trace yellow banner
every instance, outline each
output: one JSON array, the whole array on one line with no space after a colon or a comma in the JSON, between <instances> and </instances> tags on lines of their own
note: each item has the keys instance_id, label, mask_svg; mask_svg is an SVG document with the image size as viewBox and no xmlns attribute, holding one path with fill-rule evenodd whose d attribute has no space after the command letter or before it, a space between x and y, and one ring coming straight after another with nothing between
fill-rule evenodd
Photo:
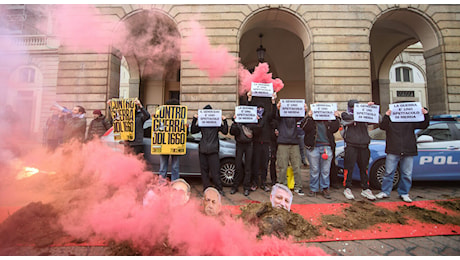
<instances>
[{"instance_id":1,"label":"yellow banner","mask_svg":"<svg viewBox=\"0 0 460 260\"><path fill-rule=\"evenodd\" d=\"M187 128L186 124L187 120L187 107L178 105L165 105L157 108L152 118L152 127L151 150L151 154L163 154L182 155L186 153Z\"/></svg>"},{"instance_id":2,"label":"yellow banner","mask_svg":"<svg viewBox=\"0 0 460 260\"><path fill-rule=\"evenodd\" d=\"M110 108L111 114L113 121L113 125L114 139L117 140L133 141L135 137L135 114L136 106L134 102L135 99L111 99L110 104Z\"/></svg>"}]
</instances>

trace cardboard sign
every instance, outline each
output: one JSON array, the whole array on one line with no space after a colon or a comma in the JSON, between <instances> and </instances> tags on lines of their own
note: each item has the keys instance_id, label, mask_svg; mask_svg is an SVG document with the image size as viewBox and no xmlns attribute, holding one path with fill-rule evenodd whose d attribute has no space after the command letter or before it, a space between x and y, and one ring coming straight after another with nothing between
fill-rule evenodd
<instances>
[{"instance_id":1,"label":"cardboard sign","mask_svg":"<svg viewBox=\"0 0 460 260\"><path fill-rule=\"evenodd\" d=\"M375 105L361 104L357 103L355 104L354 105L354 121L359 122L363 122L379 124L379 110L380 106L379 105Z\"/></svg>"},{"instance_id":2,"label":"cardboard sign","mask_svg":"<svg viewBox=\"0 0 460 260\"><path fill-rule=\"evenodd\" d=\"M222 124L222 110L204 109L200 110L198 110L198 126L201 127L220 127Z\"/></svg>"},{"instance_id":3,"label":"cardboard sign","mask_svg":"<svg viewBox=\"0 0 460 260\"><path fill-rule=\"evenodd\" d=\"M133 141L135 137L135 114L136 106L134 102L135 99L110 99L110 110L113 121L114 140L118 140Z\"/></svg>"},{"instance_id":4,"label":"cardboard sign","mask_svg":"<svg viewBox=\"0 0 460 260\"><path fill-rule=\"evenodd\" d=\"M335 120L336 118L334 114L337 109L337 104L335 103L318 103L316 104L312 104L311 103L310 108L312 111L312 116L314 120Z\"/></svg>"},{"instance_id":5,"label":"cardboard sign","mask_svg":"<svg viewBox=\"0 0 460 260\"><path fill-rule=\"evenodd\" d=\"M419 122L424 121L424 116L422 112L422 107L420 102L405 102L403 103L389 104L389 108L391 112L390 118L392 122Z\"/></svg>"},{"instance_id":6,"label":"cardboard sign","mask_svg":"<svg viewBox=\"0 0 460 260\"><path fill-rule=\"evenodd\" d=\"M257 107L255 106L239 106L235 107L235 113L236 119L235 117L235 122L240 123L256 123L258 122L257 115Z\"/></svg>"},{"instance_id":7,"label":"cardboard sign","mask_svg":"<svg viewBox=\"0 0 460 260\"><path fill-rule=\"evenodd\" d=\"M251 88L252 96L266 97L270 97L271 98L273 94L273 83L261 83L251 82Z\"/></svg>"},{"instance_id":8,"label":"cardboard sign","mask_svg":"<svg viewBox=\"0 0 460 260\"><path fill-rule=\"evenodd\" d=\"M151 153L152 154L163 154L182 155L186 153L187 127L186 128L187 118L187 107L178 105L167 105L158 107L152 117Z\"/></svg>"},{"instance_id":9,"label":"cardboard sign","mask_svg":"<svg viewBox=\"0 0 460 260\"><path fill-rule=\"evenodd\" d=\"M280 114L281 117L305 117L305 100L303 99L281 99Z\"/></svg>"}]
</instances>

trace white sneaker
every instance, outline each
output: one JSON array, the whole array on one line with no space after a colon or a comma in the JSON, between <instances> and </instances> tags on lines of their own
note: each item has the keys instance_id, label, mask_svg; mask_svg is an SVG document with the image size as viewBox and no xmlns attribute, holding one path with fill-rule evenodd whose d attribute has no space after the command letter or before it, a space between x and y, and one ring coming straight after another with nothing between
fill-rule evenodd
<instances>
[{"instance_id":1,"label":"white sneaker","mask_svg":"<svg viewBox=\"0 0 460 260\"><path fill-rule=\"evenodd\" d=\"M344 193L344 195L347 199L352 200L354 199L354 196L352 192L349 188L346 188L343 193Z\"/></svg>"},{"instance_id":2,"label":"white sneaker","mask_svg":"<svg viewBox=\"0 0 460 260\"><path fill-rule=\"evenodd\" d=\"M389 195L385 194L387 193L381 192L376 195L375 196L376 198L381 199L385 198L389 198Z\"/></svg>"},{"instance_id":3,"label":"white sneaker","mask_svg":"<svg viewBox=\"0 0 460 260\"><path fill-rule=\"evenodd\" d=\"M362 190L361 195L366 198L370 200L375 200L376 198L373 194L371 190L369 189L365 189L367 190Z\"/></svg>"},{"instance_id":4,"label":"white sneaker","mask_svg":"<svg viewBox=\"0 0 460 260\"><path fill-rule=\"evenodd\" d=\"M408 196L410 195L400 195L400 197L404 202L411 203L412 201L410 197Z\"/></svg>"}]
</instances>

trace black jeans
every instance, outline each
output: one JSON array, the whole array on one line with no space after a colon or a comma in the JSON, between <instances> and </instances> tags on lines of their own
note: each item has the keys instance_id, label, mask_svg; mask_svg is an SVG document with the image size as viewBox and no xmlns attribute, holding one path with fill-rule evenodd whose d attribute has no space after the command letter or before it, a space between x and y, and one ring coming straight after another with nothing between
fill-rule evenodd
<instances>
[{"instance_id":1,"label":"black jeans","mask_svg":"<svg viewBox=\"0 0 460 260\"><path fill-rule=\"evenodd\" d=\"M269 147L270 143L253 142L253 173L255 178L252 179L256 182L253 184L257 184L259 187L267 185L266 184L267 172L269 157Z\"/></svg>"},{"instance_id":2,"label":"black jeans","mask_svg":"<svg viewBox=\"0 0 460 260\"><path fill-rule=\"evenodd\" d=\"M244 190L249 190L251 186L252 159L253 153L253 146L252 142L246 143L240 143L236 142L236 175L233 187L237 189L243 180L243 186ZM243 161L243 155L244 157L244 164Z\"/></svg>"},{"instance_id":3,"label":"black jeans","mask_svg":"<svg viewBox=\"0 0 460 260\"><path fill-rule=\"evenodd\" d=\"M219 172L220 166L219 157L218 153L207 154L199 153L200 165L202 184L203 182L203 191L207 188L211 186L211 180L210 182L211 177L214 184L214 186L217 190L222 191L222 185Z\"/></svg>"},{"instance_id":4,"label":"black jeans","mask_svg":"<svg viewBox=\"0 0 460 260\"><path fill-rule=\"evenodd\" d=\"M345 188L352 188L352 175L356 162L360 171L360 176L361 186L364 190L369 188L369 179L367 169L369 161L370 155L370 151L368 147L359 147L347 145L345 148L344 165L344 184Z\"/></svg>"},{"instance_id":5,"label":"black jeans","mask_svg":"<svg viewBox=\"0 0 460 260\"><path fill-rule=\"evenodd\" d=\"M277 181L276 165L277 143L275 142L271 142L269 149L270 167L270 176L272 184L273 185L278 182Z\"/></svg>"}]
</instances>

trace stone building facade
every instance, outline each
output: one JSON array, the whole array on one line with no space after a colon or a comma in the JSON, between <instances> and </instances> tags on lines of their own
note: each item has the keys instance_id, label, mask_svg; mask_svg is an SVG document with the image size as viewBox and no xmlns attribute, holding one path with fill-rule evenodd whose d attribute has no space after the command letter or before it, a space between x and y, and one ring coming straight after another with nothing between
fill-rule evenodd
<instances>
[{"instance_id":1,"label":"stone building facade","mask_svg":"<svg viewBox=\"0 0 460 260\"><path fill-rule=\"evenodd\" d=\"M262 44L266 50L264 61L268 63L273 76L284 81L284 88L277 94L281 98L304 98L308 104L319 102L336 102L340 111L345 108L347 101L352 98L364 101L371 100L380 105L384 112L390 102L390 70L395 59L407 47L418 42L422 45L426 71L426 101L431 113L460 114L460 5L428 5L368 4L336 5L290 4L221 5L195 4L174 5L160 4L156 5L94 5L100 17L107 21L101 28L101 35L113 37L121 34L120 24L132 29L123 41L137 43L135 36L143 33L139 28L150 22L155 25L151 32L149 42L153 45L137 51L148 50L163 39L161 28L165 28L168 33L184 41L192 32L189 22L196 21L202 26L211 45L225 47L231 55L239 59L239 63L250 71L259 64L255 50ZM48 22L47 30L35 31L21 31L13 36L17 44L14 50L3 51L3 56L13 58L14 63L0 63L0 72L10 81L19 79L20 83L9 89L7 94L0 97L1 103L28 102L28 106L21 108L23 113L29 111L31 132L40 133L46 118L50 115L49 108L54 102L67 106L83 105L89 113L96 109L107 110L106 99L120 96L120 80L130 97L137 97L146 105L152 107L163 104L169 98L179 96L181 103L189 107L189 117L207 104L222 110L224 115L230 117L239 103L238 89L239 79L237 69L216 80L210 80L208 74L189 61L187 46L182 44L171 46L177 54L170 58L142 57L135 50L128 51L112 40L100 51L75 48L56 36L51 12L41 12L41 16L34 17ZM35 69L34 76L40 81L29 82L21 80L30 68ZM129 78L121 78L122 68L129 72ZM22 6L12 5L18 10Z\"/></svg>"}]
</instances>

